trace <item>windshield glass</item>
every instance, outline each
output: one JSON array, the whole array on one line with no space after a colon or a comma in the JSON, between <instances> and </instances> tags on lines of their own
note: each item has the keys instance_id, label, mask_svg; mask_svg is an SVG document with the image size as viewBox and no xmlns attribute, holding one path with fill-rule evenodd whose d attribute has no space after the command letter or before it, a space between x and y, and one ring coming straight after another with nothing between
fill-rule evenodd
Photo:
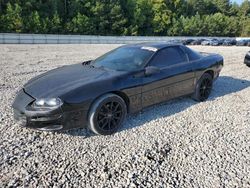
<instances>
[{"instance_id":1,"label":"windshield glass","mask_svg":"<svg viewBox=\"0 0 250 188\"><path fill-rule=\"evenodd\" d=\"M110 69L118 71L128 71L137 70L143 67L149 58L155 53L156 49L148 47L121 47L107 53L93 61L92 65L95 67L98 67Z\"/></svg>"}]
</instances>

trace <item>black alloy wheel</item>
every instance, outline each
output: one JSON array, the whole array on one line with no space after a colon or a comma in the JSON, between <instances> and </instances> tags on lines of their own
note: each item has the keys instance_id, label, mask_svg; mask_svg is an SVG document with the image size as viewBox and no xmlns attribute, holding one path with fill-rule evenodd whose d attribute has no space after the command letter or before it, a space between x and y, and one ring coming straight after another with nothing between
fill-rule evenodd
<instances>
[{"instance_id":1,"label":"black alloy wheel","mask_svg":"<svg viewBox=\"0 0 250 188\"><path fill-rule=\"evenodd\" d=\"M193 95L192 94L193 99L197 101L202 102L208 99L209 96L212 90L213 84L213 79L212 75L208 73L204 73L196 84L195 91Z\"/></svg>"},{"instance_id":2,"label":"black alloy wheel","mask_svg":"<svg viewBox=\"0 0 250 188\"><path fill-rule=\"evenodd\" d=\"M110 131L116 128L120 123L122 119L123 114L122 113L122 105L118 102L112 101L104 104L102 106L98 113L97 118L97 122L99 127L104 131Z\"/></svg>"},{"instance_id":3,"label":"black alloy wheel","mask_svg":"<svg viewBox=\"0 0 250 188\"><path fill-rule=\"evenodd\" d=\"M211 92L212 88L212 80L208 78L206 78L202 80L200 87L200 95L201 101L202 101L206 100L209 96Z\"/></svg>"},{"instance_id":4,"label":"black alloy wheel","mask_svg":"<svg viewBox=\"0 0 250 188\"><path fill-rule=\"evenodd\" d=\"M90 111L89 114L89 126L90 130L96 134L103 135L108 135L112 134L118 130L122 124L126 116L127 112L127 108L126 104L123 99L119 96L114 94L106 94L96 100L92 106Z\"/></svg>"}]
</instances>

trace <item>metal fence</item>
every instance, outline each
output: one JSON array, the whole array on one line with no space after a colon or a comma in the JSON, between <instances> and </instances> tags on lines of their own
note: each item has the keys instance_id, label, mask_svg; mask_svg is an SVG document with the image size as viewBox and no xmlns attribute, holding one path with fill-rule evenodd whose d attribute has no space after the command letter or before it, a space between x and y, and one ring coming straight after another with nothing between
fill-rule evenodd
<instances>
[{"instance_id":1,"label":"metal fence","mask_svg":"<svg viewBox=\"0 0 250 188\"><path fill-rule=\"evenodd\" d=\"M217 37L153 37L131 36L102 36L80 35L68 35L46 34L27 34L5 33L0 33L0 44L126 44L133 43L146 42L155 41L153 42L161 41L165 41L179 39L186 39L190 38L194 39L203 38L219 38Z\"/></svg>"}]
</instances>

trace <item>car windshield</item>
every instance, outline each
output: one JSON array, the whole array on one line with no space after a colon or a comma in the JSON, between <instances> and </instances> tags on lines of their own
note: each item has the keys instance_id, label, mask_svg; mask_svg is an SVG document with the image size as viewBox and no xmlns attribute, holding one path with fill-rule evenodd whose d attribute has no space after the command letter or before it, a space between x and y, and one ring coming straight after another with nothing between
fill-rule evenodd
<instances>
[{"instance_id":1,"label":"car windshield","mask_svg":"<svg viewBox=\"0 0 250 188\"><path fill-rule=\"evenodd\" d=\"M140 69L144 67L146 63L149 59L155 52L157 49L150 47L121 47L116 49L115 49L107 53L93 61L92 64L95 67L97 67L109 69L119 71L131 71Z\"/></svg>"}]
</instances>

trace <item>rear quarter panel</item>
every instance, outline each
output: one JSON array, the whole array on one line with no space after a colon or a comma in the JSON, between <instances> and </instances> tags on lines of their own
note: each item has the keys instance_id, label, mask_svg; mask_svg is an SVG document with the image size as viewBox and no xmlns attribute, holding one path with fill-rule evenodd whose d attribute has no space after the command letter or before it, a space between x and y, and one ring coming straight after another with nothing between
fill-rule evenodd
<instances>
[{"instance_id":1,"label":"rear quarter panel","mask_svg":"<svg viewBox=\"0 0 250 188\"><path fill-rule=\"evenodd\" d=\"M195 73L196 81L198 81L202 75L206 72L210 71L213 72L213 79L215 80L217 79L222 68L224 63L224 60L222 56L218 54L208 54L202 53L203 57L200 59L193 62L194 69Z\"/></svg>"}]
</instances>

